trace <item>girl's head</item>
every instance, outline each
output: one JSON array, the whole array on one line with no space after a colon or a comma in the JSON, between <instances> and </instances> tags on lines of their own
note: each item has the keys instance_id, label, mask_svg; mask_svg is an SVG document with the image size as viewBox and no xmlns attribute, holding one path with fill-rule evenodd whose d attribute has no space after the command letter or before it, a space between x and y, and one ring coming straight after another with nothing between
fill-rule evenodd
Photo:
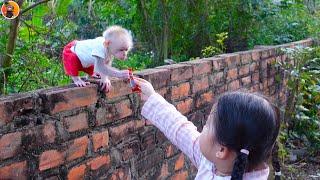
<instances>
[{"instance_id":1,"label":"girl's head","mask_svg":"<svg viewBox=\"0 0 320 180\"><path fill-rule=\"evenodd\" d=\"M205 157L215 163L217 167L222 167L228 170L228 162L231 167L232 177L234 179L241 179L245 170L253 170L267 159L271 152L279 131L279 121L277 109L270 104L266 99L258 95L241 92L234 92L225 94L219 98L217 102L213 107L209 116L206 124L201 134L200 141L200 148Z\"/></svg>"}]
</instances>

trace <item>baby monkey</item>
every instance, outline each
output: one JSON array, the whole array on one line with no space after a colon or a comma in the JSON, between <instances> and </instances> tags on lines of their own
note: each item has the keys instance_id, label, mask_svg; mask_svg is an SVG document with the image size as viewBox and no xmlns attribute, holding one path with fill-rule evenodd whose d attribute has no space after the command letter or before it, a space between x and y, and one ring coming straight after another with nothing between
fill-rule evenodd
<instances>
[{"instance_id":1,"label":"baby monkey","mask_svg":"<svg viewBox=\"0 0 320 180\"><path fill-rule=\"evenodd\" d=\"M79 76L79 71L82 71L86 73L91 76L100 78L100 84L102 89L109 91L111 87L109 76L127 79L129 78L129 70L119 70L112 67L113 58L120 60L126 60L128 52L132 49L133 43L132 37L129 31L119 26L110 26L103 32L103 36L94 39L80 40L82 41L75 40L71 42L64 47L63 54L63 61L65 73L71 77L73 81L77 86L83 87L91 83L82 80Z\"/></svg>"},{"instance_id":2,"label":"baby monkey","mask_svg":"<svg viewBox=\"0 0 320 180\"><path fill-rule=\"evenodd\" d=\"M6 12L5 16L9 18L11 18L15 15L13 13L14 9L14 6L13 6L7 2L5 3L6 5Z\"/></svg>"}]
</instances>

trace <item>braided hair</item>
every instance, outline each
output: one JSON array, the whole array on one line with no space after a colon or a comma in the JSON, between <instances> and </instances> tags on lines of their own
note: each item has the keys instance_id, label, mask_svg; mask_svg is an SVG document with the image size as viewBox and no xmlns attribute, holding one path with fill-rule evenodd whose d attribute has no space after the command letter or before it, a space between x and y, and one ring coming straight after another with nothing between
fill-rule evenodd
<instances>
[{"instance_id":1,"label":"braided hair","mask_svg":"<svg viewBox=\"0 0 320 180\"><path fill-rule=\"evenodd\" d=\"M254 168L266 161L271 154L274 145L279 132L279 128L280 126L278 113L275 107L265 98L260 95L241 92L231 92L223 95L218 99L214 113L214 126L216 139L218 143L238 153L237 154L233 167L231 178L233 180L242 180L245 172Z\"/></svg>"}]
</instances>

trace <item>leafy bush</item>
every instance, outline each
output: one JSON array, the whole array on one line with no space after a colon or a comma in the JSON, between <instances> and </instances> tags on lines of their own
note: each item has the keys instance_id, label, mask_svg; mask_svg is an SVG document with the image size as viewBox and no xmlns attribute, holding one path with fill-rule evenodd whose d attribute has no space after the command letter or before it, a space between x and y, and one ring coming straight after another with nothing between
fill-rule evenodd
<instances>
[{"instance_id":1,"label":"leafy bush","mask_svg":"<svg viewBox=\"0 0 320 180\"><path fill-rule=\"evenodd\" d=\"M288 103L285 109L285 119L289 126L289 137L295 137L293 138L301 137L300 139L305 141L306 145L314 150L319 150L320 146L320 82L320 47L312 48L306 48L298 47L296 48L289 48L284 50L288 56L289 61L278 61L276 64L286 72L288 80L287 84L289 90Z\"/></svg>"},{"instance_id":2,"label":"leafy bush","mask_svg":"<svg viewBox=\"0 0 320 180\"><path fill-rule=\"evenodd\" d=\"M203 57L211 57L218 54L224 53L226 50L226 48L224 42L228 37L228 33L224 32L223 33L217 34L216 33L217 38L215 46L210 46L206 47L202 50L201 51Z\"/></svg>"}]
</instances>

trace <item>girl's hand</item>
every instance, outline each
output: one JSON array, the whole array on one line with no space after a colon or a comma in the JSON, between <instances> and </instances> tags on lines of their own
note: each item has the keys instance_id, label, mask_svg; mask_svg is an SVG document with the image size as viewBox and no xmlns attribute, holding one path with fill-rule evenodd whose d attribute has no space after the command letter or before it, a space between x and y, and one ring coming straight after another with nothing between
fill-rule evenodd
<instances>
[{"instance_id":1,"label":"girl's hand","mask_svg":"<svg viewBox=\"0 0 320 180\"><path fill-rule=\"evenodd\" d=\"M141 89L142 96L142 100L146 101L151 95L155 93L155 91L152 85L147 81L143 79L136 77L134 77L135 83L139 85Z\"/></svg>"}]
</instances>

